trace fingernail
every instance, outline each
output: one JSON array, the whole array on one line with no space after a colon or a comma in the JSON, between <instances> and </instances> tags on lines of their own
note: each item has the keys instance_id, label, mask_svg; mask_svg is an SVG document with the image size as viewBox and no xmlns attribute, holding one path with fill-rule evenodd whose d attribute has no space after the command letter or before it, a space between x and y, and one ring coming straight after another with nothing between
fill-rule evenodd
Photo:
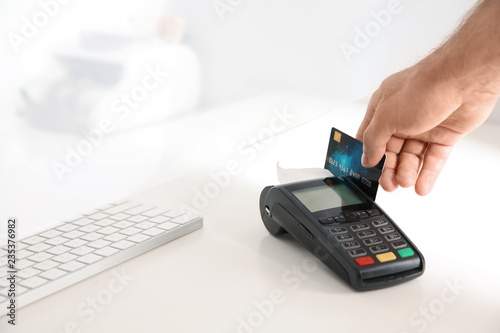
<instances>
[{"instance_id":1,"label":"fingernail","mask_svg":"<svg viewBox=\"0 0 500 333\"><path fill-rule=\"evenodd\" d=\"M367 159L366 155L363 153L361 158L361 162L363 166L367 165L368 162Z\"/></svg>"}]
</instances>

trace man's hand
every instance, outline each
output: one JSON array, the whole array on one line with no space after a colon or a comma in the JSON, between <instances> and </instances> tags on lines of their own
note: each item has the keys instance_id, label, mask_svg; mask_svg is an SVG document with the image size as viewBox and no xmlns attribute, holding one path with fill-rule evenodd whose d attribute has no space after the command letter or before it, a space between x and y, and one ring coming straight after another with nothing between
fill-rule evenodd
<instances>
[{"instance_id":1,"label":"man's hand","mask_svg":"<svg viewBox=\"0 0 500 333\"><path fill-rule=\"evenodd\" d=\"M388 77L371 97L365 117L358 130L357 138L364 142L364 152L362 162L365 167L373 167L386 153L387 157L380 184L387 191L395 190L398 186L406 187L415 186L416 194L425 195L430 192L454 145L466 134L484 122L493 108L500 92L500 24L498 20L500 16L500 1L486 0L480 4L469 18L451 39L440 48L416 65Z\"/></svg>"}]
</instances>

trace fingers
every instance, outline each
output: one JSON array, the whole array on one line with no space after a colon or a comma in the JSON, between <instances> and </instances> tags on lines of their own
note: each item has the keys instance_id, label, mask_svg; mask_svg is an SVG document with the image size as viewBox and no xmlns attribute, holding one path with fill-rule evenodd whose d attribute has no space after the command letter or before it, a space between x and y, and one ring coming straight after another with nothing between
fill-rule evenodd
<instances>
[{"instance_id":1,"label":"fingers","mask_svg":"<svg viewBox=\"0 0 500 333\"><path fill-rule=\"evenodd\" d=\"M398 157L396 153L392 153L388 152L386 155L386 160L385 164L384 169L380 178L379 181L380 186L386 191L391 192L397 189L399 185L398 184L396 178L396 174Z\"/></svg>"},{"instance_id":2,"label":"fingers","mask_svg":"<svg viewBox=\"0 0 500 333\"><path fill-rule=\"evenodd\" d=\"M415 186L416 193L423 196L428 194L432 189L452 150L452 146L441 145L433 143L429 144L415 139L404 139L392 137L387 144L386 161L383 172L379 181L383 189L390 192L396 190L399 186L406 187Z\"/></svg>"},{"instance_id":3,"label":"fingers","mask_svg":"<svg viewBox=\"0 0 500 333\"><path fill-rule=\"evenodd\" d=\"M432 143L430 143L426 151L424 158L423 165L415 185L415 192L419 195L427 195L432 189L451 152L454 146L448 146Z\"/></svg>"},{"instance_id":4,"label":"fingers","mask_svg":"<svg viewBox=\"0 0 500 333\"><path fill-rule=\"evenodd\" d=\"M414 186L416 182L422 163L423 158L428 145L427 143L420 141L412 139L407 139L399 155L399 159L397 169L397 183L403 187L407 187Z\"/></svg>"},{"instance_id":5,"label":"fingers","mask_svg":"<svg viewBox=\"0 0 500 333\"><path fill-rule=\"evenodd\" d=\"M372 121L366 129L364 133L363 142L364 142L362 159L361 161L363 166L367 168L375 166L382 158L384 154L387 149L387 144L391 137L393 133L390 131L382 124L383 120L381 121L378 117L374 117Z\"/></svg>"},{"instance_id":6,"label":"fingers","mask_svg":"<svg viewBox=\"0 0 500 333\"><path fill-rule=\"evenodd\" d=\"M364 132L370 123L373 117L375 111L375 107L378 103L378 91L376 91L371 97L367 107L367 109L363 120L359 127L356 135L356 139L363 141Z\"/></svg>"},{"instance_id":7,"label":"fingers","mask_svg":"<svg viewBox=\"0 0 500 333\"><path fill-rule=\"evenodd\" d=\"M383 119L383 113L378 112L376 115L375 111L379 106L380 96L380 92L378 89L372 96L368 105L365 116L358 130L356 137L364 143L363 148L362 163L364 167L373 167L381 160L386 150L386 146L393 133L390 129L391 119Z\"/></svg>"}]
</instances>

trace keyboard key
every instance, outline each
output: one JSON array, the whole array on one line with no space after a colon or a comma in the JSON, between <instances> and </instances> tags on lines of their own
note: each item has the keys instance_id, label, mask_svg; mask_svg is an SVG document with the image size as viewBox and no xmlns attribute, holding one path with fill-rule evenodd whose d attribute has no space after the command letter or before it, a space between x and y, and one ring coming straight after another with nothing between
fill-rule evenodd
<instances>
[{"instance_id":1,"label":"keyboard key","mask_svg":"<svg viewBox=\"0 0 500 333\"><path fill-rule=\"evenodd\" d=\"M27 248L30 245L28 244L23 242L19 242L19 240L16 245L17 251L20 251Z\"/></svg>"},{"instance_id":2,"label":"keyboard key","mask_svg":"<svg viewBox=\"0 0 500 333\"><path fill-rule=\"evenodd\" d=\"M151 237L141 234L137 234L127 238L128 241L131 241L137 243L141 243L148 239L152 238Z\"/></svg>"},{"instance_id":3,"label":"keyboard key","mask_svg":"<svg viewBox=\"0 0 500 333\"><path fill-rule=\"evenodd\" d=\"M389 250L389 247L387 245L383 244L379 245L373 246L369 248L372 253L375 254L387 251Z\"/></svg>"},{"instance_id":4,"label":"keyboard key","mask_svg":"<svg viewBox=\"0 0 500 333\"><path fill-rule=\"evenodd\" d=\"M335 239L340 242L353 240L355 238L350 234L343 234L335 236Z\"/></svg>"},{"instance_id":5,"label":"keyboard key","mask_svg":"<svg viewBox=\"0 0 500 333\"><path fill-rule=\"evenodd\" d=\"M38 275L41 271L31 267L25 269L24 270L18 271L17 276L21 278L22 279L27 279L36 275Z\"/></svg>"},{"instance_id":6,"label":"keyboard key","mask_svg":"<svg viewBox=\"0 0 500 333\"><path fill-rule=\"evenodd\" d=\"M95 222L95 221L89 218L85 217L78 220L72 222L73 224L81 227Z\"/></svg>"},{"instance_id":7,"label":"keyboard key","mask_svg":"<svg viewBox=\"0 0 500 333\"><path fill-rule=\"evenodd\" d=\"M401 239L401 235L398 233L393 233L391 234L385 235L386 240L390 242L391 241L393 241Z\"/></svg>"},{"instance_id":8,"label":"keyboard key","mask_svg":"<svg viewBox=\"0 0 500 333\"><path fill-rule=\"evenodd\" d=\"M159 235L165 232L166 231L158 228L152 228L145 231L143 231L143 234L154 237Z\"/></svg>"},{"instance_id":9,"label":"keyboard key","mask_svg":"<svg viewBox=\"0 0 500 333\"><path fill-rule=\"evenodd\" d=\"M113 247L122 250L126 249L136 244L134 243L126 240L122 240L120 241L115 243L111 245Z\"/></svg>"},{"instance_id":10,"label":"keyboard key","mask_svg":"<svg viewBox=\"0 0 500 333\"><path fill-rule=\"evenodd\" d=\"M127 236L127 235L116 233L115 234L109 235L103 238L105 240L113 242L117 242L122 240L128 237Z\"/></svg>"},{"instance_id":11,"label":"keyboard key","mask_svg":"<svg viewBox=\"0 0 500 333\"><path fill-rule=\"evenodd\" d=\"M354 212L345 212L342 214L346 217L347 221L354 222L354 221L358 221L359 219L358 215Z\"/></svg>"},{"instance_id":12,"label":"keyboard key","mask_svg":"<svg viewBox=\"0 0 500 333\"><path fill-rule=\"evenodd\" d=\"M84 240L78 239L72 239L63 245L72 248L77 248L84 245L88 243L89 242Z\"/></svg>"},{"instance_id":13,"label":"keyboard key","mask_svg":"<svg viewBox=\"0 0 500 333\"><path fill-rule=\"evenodd\" d=\"M48 253L42 252L40 253L38 253L27 258L30 260L38 263L44 261L53 257L54 256Z\"/></svg>"},{"instance_id":14,"label":"keyboard key","mask_svg":"<svg viewBox=\"0 0 500 333\"><path fill-rule=\"evenodd\" d=\"M158 216L155 216L157 217L151 218L149 220L150 222L159 223L163 223L170 220L170 218L162 215Z\"/></svg>"},{"instance_id":15,"label":"keyboard key","mask_svg":"<svg viewBox=\"0 0 500 333\"><path fill-rule=\"evenodd\" d=\"M392 252L385 252L387 253L377 254L376 256L377 258L381 263L391 261L396 260L396 257L394 253Z\"/></svg>"},{"instance_id":16,"label":"keyboard key","mask_svg":"<svg viewBox=\"0 0 500 333\"><path fill-rule=\"evenodd\" d=\"M133 216L127 219L127 221L129 221L137 223L142 222L148 219L148 217L140 215L135 215L137 216Z\"/></svg>"},{"instance_id":17,"label":"keyboard key","mask_svg":"<svg viewBox=\"0 0 500 333\"><path fill-rule=\"evenodd\" d=\"M404 258L412 256L415 254L413 250L410 248L403 248L405 249L398 250L398 254L402 257L400 258Z\"/></svg>"},{"instance_id":18,"label":"keyboard key","mask_svg":"<svg viewBox=\"0 0 500 333\"><path fill-rule=\"evenodd\" d=\"M109 217L109 218L114 220L117 221L121 221L131 217L131 215L123 213L118 213L120 214L116 214Z\"/></svg>"},{"instance_id":19,"label":"keyboard key","mask_svg":"<svg viewBox=\"0 0 500 333\"><path fill-rule=\"evenodd\" d=\"M88 218L95 220L101 220L109 217L109 214L101 213L103 212L99 212L88 216Z\"/></svg>"},{"instance_id":20,"label":"keyboard key","mask_svg":"<svg viewBox=\"0 0 500 333\"><path fill-rule=\"evenodd\" d=\"M42 285L48 282L46 279L41 278L37 276L36 276L20 282L19 284L27 288L28 288L32 289Z\"/></svg>"},{"instance_id":21,"label":"keyboard key","mask_svg":"<svg viewBox=\"0 0 500 333\"><path fill-rule=\"evenodd\" d=\"M32 267L34 268L42 271L46 271L56 267L60 265L61 264L57 262L52 260L48 260L37 264Z\"/></svg>"},{"instance_id":22,"label":"keyboard key","mask_svg":"<svg viewBox=\"0 0 500 333\"><path fill-rule=\"evenodd\" d=\"M68 239L60 236L56 237L46 240L45 243L55 246L68 242Z\"/></svg>"},{"instance_id":23,"label":"keyboard key","mask_svg":"<svg viewBox=\"0 0 500 333\"><path fill-rule=\"evenodd\" d=\"M53 268L53 269L47 271L40 274L40 277L44 278L48 280L54 280L61 277L67 274L67 272L63 270L57 268Z\"/></svg>"},{"instance_id":24,"label":"keyboard key","mask_svg":"<svg viewBox=\"0 0 500 333\"><path fill-rule=\"evenodd\" d=\"M108 246L109 247L105 247L96 251L95 250L95 254L99 255L103 257L107 257L116 253L120 252L119 250Z\"/></svg>"},{"instance_id":25,"label":"keyboard key","mask_svg":"<svg viewBox=\"0 0 500 333\"><path fill-rule=\"evenodd\" d=\"M17 260L15 264L15 267L17 270L21 270L34 265L36 263L32 261L27 259L23 259L21 260ZM0 266L2 266L1 264Z\"/></svg>"},{"instance_id":26,"label":"keyboard key","mask_svg":"<svg viewBox=\"0 0 500 333\"><path fill-rule=\"evenodd\" d=\"M110 235L119 231L120 229L109 226L104 228L103 228L97 231L99 233L105 235Z\"/></svg>"},{"instance_id":27,"label":"keyboard key","mask_svg":"<svg viewBox=\"0 0 500 333\"><path fill-rule=\"evenodd\" d=\"M104 235L95 232L84 235L84 236L81 237L82 240L85 240L91 242L99 239L103 237Z\"/></svg>"},{"instance_id":28,"label":"keyboard key","mask_svg":"<svg viewBox=\"0 0 500 333\"><path fill-rule=\"evenodd\" d=\"M366 257L363 257L355 259L355 262L360 266L365 266L374 264L374 259L368 256L364 256Z\"/></svg>"},{"instance_id":29,"label":"keyboard key","mask_svg":"<svg viewBox=\"0 0 500 333\"><path fill-rule=\"evenodd\" d=\"M357 236L361 239L367 238L370 237L376 236L376 232L372 230L365 230L367 231L362 231L357 233Z\"/></svg>"},{"instance_id":30,"label":"keyboard key","mask_svg":"<svg viewBox=\"0 0 500 333\"><path fill-rule=\"evenodd\" d=\"M348 242L342 243L343 248L346 250L348 250L358 248L360 247L360 244L356 241L352 241Z\"/></svg>"},{"instance_id":31,"label":"keyboard key","mask_svg":"<svg viewBox=\"0 0 500 333\"><path fill-rule=\"evenodd\" d=\"M108 218L104 219L99 221L97 221L93 224L95 225L103 227L106 227L111 225L115 223L116 223L116 221Z\"/></svg>"},{"instance_id":32,"label":"keyboard key","mask_svg":"<svg viewBox=\"0 0 500 333\"><path fill-rule=\"evenodd\" d=\"M154 207L146 205L140 205L125 211L125 213L132 215L137 215L146 211L153 209Z\"/></svg>"},{"instance_id":33,"label":"keyboard key","mask_svg":"<svg viewBox=\"0 0 500 333\"><path fill-rule=\"evenodd\" d=\"M78 248L77 248L70 251L70 253L79 256L83 256L88 254L94 252L94 248L92 248L87 246L83 246Z\"/></svg>"},{"instance_id":34,"label":"keyboard key","mask_svg":"<svg viewBox=\"0 0 500 333\"><path fill-rule=\"evenodd\" d=\"M85 267L85 264L77 262L78 261L71 261L59 266L59 269L61 269L69 272L73 272Z\"/></svg>"},{"instance_id":35,"label":"keyboard key","mask_svg":"<svg viewBox=\"0 0 500 333\"><path fill-rule=\"evenodd\" d=\"M45 240L45 238L38 236L33 236L29 238L24 240L23 242L29 245L34 245L41 242Z\"/></svg>"},{"instance_id":36,"label":"keyboard key","mask_svg":"<svg viewBox=\"0 0 500 333\"><path fill-rule=\"evenodd\" d=\"M64 237L70 239L74 239L79 238L85 235L85 233L75 230L68 232L63 234L62 237Z\"/></svg>"},{"instance_id":37,"label":"keyboard key","mask_svg":"<svg viewBox=\"0 0 500 333\"><path fill-rule=\"evenodd\" d=\"M388 221L384 220L375 220L377 221L373 221L372 224L375 227L379 227L384 226L388 224Z\"/></svg>"},{"instance_id":38,"label":"keyboard key","mask_svg":"<svg viewBox=\"0 0 500 333\"><path fill-rule=\"evenodd\" d=\"M169 210L165 213L161 214L163 215L170 218L174 218L184 214L187 212L183 210L172 209L174 210Z\"/></svg>"},{"instance_id":39,"label":"keyboard key","mask_svg":"<svg viewBox=\"0 0 500 333\"><path fill-rule=\"evenodd\" d=\"M363 240L363 243L368 246L373 245L379 244L382 243L382 239L378 237L373 237L375 238L367 239Z\"/></svg>"},{"instance_id":40,"label":"keyboard key","mask_svg":"<svg viewBox=\"0 0 500 333\"><path fill-rule=\"evenodd\" d=\"M343 227L339 227L337 228L331 228L330 227L329 232L334 235L343 234L347 233L347 229Z\"/></svg>"},{"instance_id":41,"label":"keyboard key","mask_svg":"<svg viewBox=\"0 0 500 333\"><path fill-rule=\"evenodd\" d=\"M107 246L111 244L111 242L102 239L98 239L100 240L97 240L88 244L87 246L96 249L100 249Z\"/></svg>"},{"instance_id":42,"label":"keyboard key","mask_svg":"<svg viewBox=\"0 0 500 333\"><path fill-rule=\"evenodd\" d=\"M351 257L355 258L361 256L365 256L367 254L366 250L362 249L356 249L352 250L349 250L348 252Z\"/></svg>"},{"instance_id":43,"label":"keyboard key","mask_svg":"<svg viewBox=\"0 0 500 333\"><path fill-rule=\"evenodd\" d=\"M43 243L39 243L28 247L27 250L34 252L41 252L46 250L52 247L51 245Z\"/></svg>"},{"instance_id":44,"label":"keyboard key","mask_svg":"<svg viewBox=\"0 0 500 333\"><path fill-rule=\"evenodd\" d=\"M84 256L77 259L78 262L81 262L87 264L91 264L96 262L102 259L103 257L93 254L88 254Z\"/></svg>"},{"instance_id":45,"label":"keyboard key","mask_svg":"<svg viewBox=\"0 0 500 333\"><path fill-rule=\"evenodd\" d=\"M157 208L152 209L141 213L141 215L149 217L154 217L165 213L169 211L169 209L157 207Z\"/></svg>"},{"instance_id":46,"label":"keyboard key","mask_svg":"<svg viewBox=\"0 0 500 333\"><path fill-rule=\"evenodd\" d=\"M23 242L19 241L16 243L16 247L17 251L19 251L28 247L30 245ZM3 249L6 250L7 250L7 246L4 246Z\"/></svg>"},{"instance_id":47,"label":"keyboard key","mask_svg":"<svg viewBox=\"0 0 500 333\"><path fill-rule=\"evenodd\" d=\"M371 227L366 223L361 223L363 224L359 224L353 225L350 227L352 231L360 231L369 229Z\"/></svg>"},{"instance_id":48,"label":"keyboard key","mask_svg":"<svg viewBox=\"0 0 500 333\"><path fill-rule=\"evenodd\" d=\"M130 236L131 236L142 231L141 229L133 227L129 227L131 228L124 229L119 232L121 233Z\"/></svg>"},{"instance_id":49,"label":"keyboard key","mask_svg":"<svg viewBox=\"0 0 500 333\"><path fill-rule=\"evenodd\" d=\"M135 227L138 228L145 230L156 226L156 224L155 223L147 222L142 222L137 224L136 223Z\"/></svg>"},{"instance_id":50,"label":"keyboard key","mask_svg":"<svg viewBox=\"0 0 500 333\"><path fill-rule=\"evenodd\" d=\"M171 222L165 222L165 223L157 225L157 227L166 230L170 230L179 227L179 225Z\"/></svg>"},{"instance_id":51,"label":"keyboard key","mask_svg":"<svg viewBox=\"0 0 500 333\"><path fill-rule=\"evenodd\" d=\"M367 213L370 217L379 215L381 213L376 209L370 209L365 211L367 212Z\"/></svg>"},{"instance_id":52,"label":"keyboard key","mask_svg":"<svg viewBox=\"0 0 500 333\"><path fill-rule=\"evenodd\" d=\"M192 221L193 219L198 217L196 214L192 213L187 213L185 214L172 219L171 221L176 223L183 224Z\"/></svg>"},{"instance_id":53,"label":"keyboard key","mask_svg":"<svg viewBox=\"0 0 500 333\"><path fill-rule=\"evenodd\" d=\"M391 244L394 249L398 249L406 247L408 244L403 240L399 240L401 241L396 241Z\"/></svg>"},{"instance_id":54,"label":"keyboard key","mask_svg":"<svg viewBox=\"0 0 500 333\"><path fill-rule=\"evenodd\" d=\"M67 252L72 249L71 248L63 245L58 245L60 246L56 246L46 251L48 253L55 255L59 255L63 253Z\"/></svg>"},{"instance_id":55,"label":"keyboard key","mask_svg":"<svg viewBox=\"0 0 500 333\"><path fill-rule=\"evenodd\" d=\"M62 232L69 232L74 230L78 228L78 226L68 223L56 228L58 230Z\"/></svg>"},{"instance_id":56,"label":"keyboard key","mask_svg":"<svg viewBox=\"0 0 500 333\"><path fill-rule=\"evenodd\" d=\"M62 234L62 232L54 229L53 229L51 230L50 230L40 234L40 236L47 238L54 238Z\"/></svg>"},{"instance_id":57,"label":"keyboard key","mask_svg":"<svg viewBox=\"0 0 500 333\"><path fill-rule=\"evenodd\" d=\"M26 258L34 254L32 253L34 252L29 251L25 249L24 250L18 251L16 255L17 258L15 259L20 260Z\"/></svg>"},{"instance_id":58,"label":"keyboard key","mask_svg":"<svg viewBox=\"0 0 500 333\"><path fill-rule=\"evenodd\" d=\"M386 227L382 227L378 229L381 234L385 234L390 233L395 231L395 229L391 226L384 226Z\"/></svg>"},{"instance_id":59,"label":"keyboard key","mask_svg":"<svg viewBox=\"0 0 500 333\"><path fill-rule=\"evenodd\" d=\"M356 212L356 213L360 219L368 218L369 216L367 212L363 211L358 211L360 212Z\"/></svg>"},{"instance_id":60,"label":"keyboard key","mask_svg":"<svg viewBox=\"0 0 500 333\"><path fill-rule=\"evenodd\" d=\"M28 289L22 286L18 285L16 289L17 289L17 296L18 296L24 293L30 289Z\"/></svg>"},{"instance_id":61,"label":"keyboard key","mask_svg":"<svg viewBox=\"0 0 500 333\"><path fill-rule=\"evenodd\" d=\"M101 229L101 227L93 224L79 228L78 230L87 233L91 233L97 230Z\"/></svg>"},{"instance_id":62,"label":"keyboard key","mask_svg":"<svg viewBox=\"0 0 500 333\"><path fill-rule=\"evenodd\" d=\"M343 216L339 216L335 217L335 222L342 223L346 222L347 221L345 217Z\"/></svg>"},{"instance_id":63,"label":"keyboard key","mask_svg":"<svg viewBox=\"0 0 500 333\"><path fill-rule=\"evenodd\" d=\"M60 263L66 263L76 259L77 257L78 256L69 253L65 253L55 257L51 259L55 261L56 261Z\"/></svg>"},{"instance_id":64,"label":"keyboard key","mask_svg":"<svg viewBox=\"0 0 500 333\"><path fill-rule=\"evenodd\" d=\"M330 217L326 217L319 219L319 220L321 224L330 224L335 222L335 218L332 216L328 216Z\"/></svg>"},{"instance_id":65,"label":"keyboard key","mask_svg":"<svg viewBox=\"0 0 500 333\"><path fill-rule=\"evenodd\" d=\"M130 227L134 225L134 223L126 221L121 221L114 224L113 223L113 227L123 229Z\"/></svg>"}]
</instances>

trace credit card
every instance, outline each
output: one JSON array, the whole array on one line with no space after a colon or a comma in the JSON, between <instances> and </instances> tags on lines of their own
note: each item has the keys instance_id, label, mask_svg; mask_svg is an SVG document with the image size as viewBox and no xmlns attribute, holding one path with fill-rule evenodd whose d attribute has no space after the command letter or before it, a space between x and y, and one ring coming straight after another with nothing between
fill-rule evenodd
<instances>
[{"instance_id":1,"label":"credit card","mask_svg":"<svg viewBox=\"0 0 500 333\"><path fill-rule=\"evenodd\" d=\"M361 190L375 202L379 181L385 161L385 155L375 167L369 168L364 168L361 163L361 158L363 150L363 143L339 130L332 127L332 129L324 168L330 171L335 177L343 176L348 178Z\"/></svg>"}]
</instances>

